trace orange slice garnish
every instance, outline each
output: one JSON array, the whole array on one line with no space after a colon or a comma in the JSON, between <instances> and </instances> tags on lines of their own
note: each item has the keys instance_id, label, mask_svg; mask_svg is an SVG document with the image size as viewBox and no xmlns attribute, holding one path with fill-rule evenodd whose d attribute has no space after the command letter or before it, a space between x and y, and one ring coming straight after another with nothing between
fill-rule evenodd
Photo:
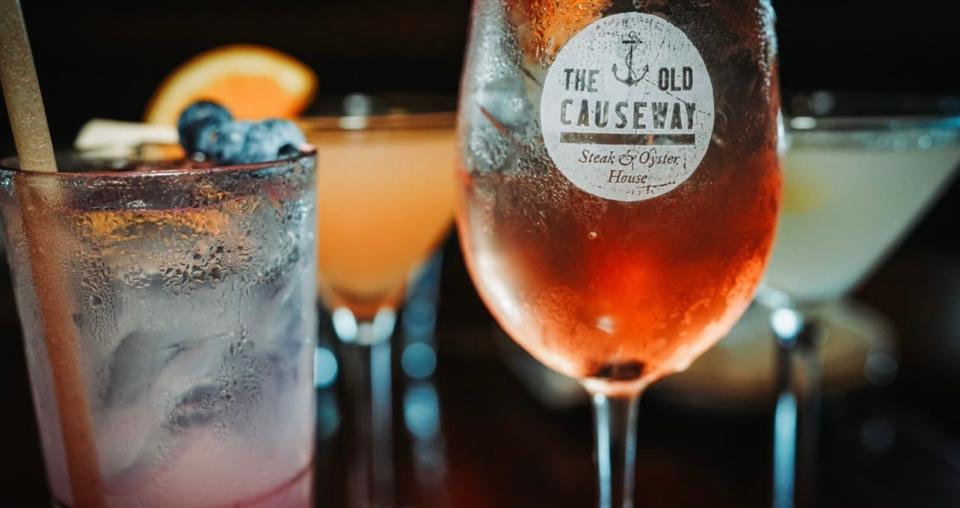
<instances>
[{"instance_id":1,"label":"orange slice garnish","mask_svg":"<svg viewBox=\"0 0 960 508\"><path fill-rule=\"evenodd\" d=\"M256 120L270 117L295 118L312 102L317 89L317 76L308 66L291 56L270 48L255 45L239 44L225 46L206 51L192 58L173 71L161 84L148 103L145 115L146 123L175 125L180 114L187 106L200 99L212 100L225 106L239 120Z\"/></svg>"}]
</instances>

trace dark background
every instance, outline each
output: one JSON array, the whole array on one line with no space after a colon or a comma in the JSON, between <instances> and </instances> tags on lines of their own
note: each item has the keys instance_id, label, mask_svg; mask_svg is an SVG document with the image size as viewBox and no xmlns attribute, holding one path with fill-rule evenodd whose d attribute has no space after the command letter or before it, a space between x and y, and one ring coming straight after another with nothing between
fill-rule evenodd
<instances>
[{"instance_id":1,"label":"dark background","mask_svg":"<svg viewBox=\"0 0 960 508\"><path fill-rule=\"evenodd\" d=\"M462 0L271 1L267 2L171 0L162 3L107 0L92 2L51 2L34 0L23 3L55 144L68 148L78 128L91 117L139 120L154 88L174 67L200 51L226 43L249 42L273 46L306 62L319 74L321 96L357 91L456 93L464 49L469 3ZM823 506L960 506L960 417L958 413L960 340L959 187L956 181L927 217L856 296L893 318L903 351L900 375L893 385L826 400L821 478ZM450 458L447 499L454 506L589 506L593 496L588 410L553 411L538 406L501 367L489 339L490 319L472 290L453 240L447 248L439 330L441 341L440 387ZM957 25L942 0L904 2L813 0L777 0L782 86L789 91L824 89L858 92L960 93L960 73L956 73ZM769 498L769 412L748 415L710 414L679 409L653 396L644 402L641 421L639 506L764 506ZM0 505L43 506L47 501L21 345L8 283L3 284L0 367L10 393L3 404L2 434L15 442L1 460L7 486L0 493ZM891 423L897 442L881 454L864 452L858 440L876 417ZM343 497L335 491L343 469L335 452L319 466L320 500L337 505ZM0 152L14 152L8 125L0 121ZM437 505L436 498L405 490L408 504Z\"/></svg>"},{"instance_id":2,"label":"dark background","mask_svg":"<svg viewBox=\"0 0 960 508\"><path fill-rule=\"evenodd\" d=\"M465 0L348 1L320 0L273 0L269 2L169 0L161 4L115 0L64 2L22 1L52 128L59 143L69 143L80 125L93 116L137 121L154 89L172 69L194 54L218 45L239 42L256 42L286 51L314 67L320 78L320 93L404 91L456 93L464 49L469 5ZM909 3L862 0L820 0L782 1L773 2L778 12L782 84L786 90L832 89L862 91L904 91L934 93L960 93L960 78L956 72L956 23L941 0L917 0ZM10 147L7 124L0 127L0 144Z\"/></svg>"}]
</instances>

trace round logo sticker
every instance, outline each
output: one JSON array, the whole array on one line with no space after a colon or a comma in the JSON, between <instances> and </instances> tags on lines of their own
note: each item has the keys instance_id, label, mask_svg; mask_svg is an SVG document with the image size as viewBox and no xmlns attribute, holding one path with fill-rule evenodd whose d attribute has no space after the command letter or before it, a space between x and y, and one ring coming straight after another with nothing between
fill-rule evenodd
<instances>
[{"instance_id":1,"label":"round logo sticker","mask_svg":"<svg viewBox=\"0 0 960 508\"><path fill-rule=\"evenodd\" d=\"M571 39L558 54L547 74L541 99L541 124L545 145L557 168L579 188L603 198L621 201L639 201L666 194L688 179L698 167L708 148L714 125L714 107L712 83L700 53L680 29L658 16L632 12L609 16L592 23Z\"/></svg>"}]
</instances>

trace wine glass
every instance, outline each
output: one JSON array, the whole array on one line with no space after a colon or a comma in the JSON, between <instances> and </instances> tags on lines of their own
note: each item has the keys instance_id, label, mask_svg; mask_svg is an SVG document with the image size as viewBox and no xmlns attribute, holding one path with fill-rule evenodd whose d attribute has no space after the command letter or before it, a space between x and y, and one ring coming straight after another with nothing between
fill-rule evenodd
<instances>
[{"instance_id":1,"label":"wine glass","mask_svg":"<svg viewBox=\"0 0 960 508\"><path fill-rule=\"evenodd\" d=\"M960 160L960 101L951 98L890 95L837 94L823 91L791 97L786 106L789 116L784 163L784 196L776 243L758 300L769 309L771 326L778 343L778 390L774 437L774 506L779 507L814 505L814 477L821 375L820 348L827 331L814 312L839 300L865 278L899 242L947 186Z\"/></svg>"},{"instance_id":2,"label":"wine glass","mask_svg":"<svg viewBox=\"0 0 960 508\"><path fill-rule=\"evenodd\" d=\"M780 176L777 150L779 107L772 9L767 1L744 2L567 0L475 0L461 96L459 127L461 159L457 221L468 268L483 300L510 336L547 366L579 380L592 396L595 417L600 507L633 506L636 405L640 394L652 382L682 369L722 337L747 307L760 280L772 242L780 196Z\"/></svg>"},{"instance_id":3,"label":"wine glass","mask_svg":"<svg viewBox=\"0 0 960 508\"><path fill-rule=\"evenodd\" d=\"M331 323L340 343L338 347L346 393L343 400L351 446L348 467L350 504L360 506L391 506L394 502L394 478L392 448L392 368L390 339L395 327L398 307L402 305L408 280L426 262L447 233L453 217L455 144L453 102L429 96L400 95L370 96L355 94L329 104L322 101L319 107L324 115L301 119L307 139L320 151L317 175L318 217L317 294L330 314Z\"/></svg>"}]
</instances>

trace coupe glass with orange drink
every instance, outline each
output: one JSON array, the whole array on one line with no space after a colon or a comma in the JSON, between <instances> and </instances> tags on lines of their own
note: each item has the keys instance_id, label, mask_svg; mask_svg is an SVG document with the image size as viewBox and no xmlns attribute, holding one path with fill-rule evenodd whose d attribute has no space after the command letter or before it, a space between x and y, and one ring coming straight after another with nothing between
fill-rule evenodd
<instances>
[{"instance_id":1,"label":"coupe glass with orange drink","mask_svg":"<svg viewBox=\"0 0 960 508\"><path fill-rule=\"evenodd\" d=\"M445 236L453 219L455 143L453 103L420 97L373 97L352 95L336 105L329 115L302 119L301 124L308 139L321 153L317 176L318 204L318 296L331 315L334 329L342 344L340 350L349 397L345 401L352 421L344 428L353 433L350 471L350 502L362 505L390 505L393 495L391 416L391 350L390 339L408 280L427 259Z\"/></svg>"}]
</instances>

